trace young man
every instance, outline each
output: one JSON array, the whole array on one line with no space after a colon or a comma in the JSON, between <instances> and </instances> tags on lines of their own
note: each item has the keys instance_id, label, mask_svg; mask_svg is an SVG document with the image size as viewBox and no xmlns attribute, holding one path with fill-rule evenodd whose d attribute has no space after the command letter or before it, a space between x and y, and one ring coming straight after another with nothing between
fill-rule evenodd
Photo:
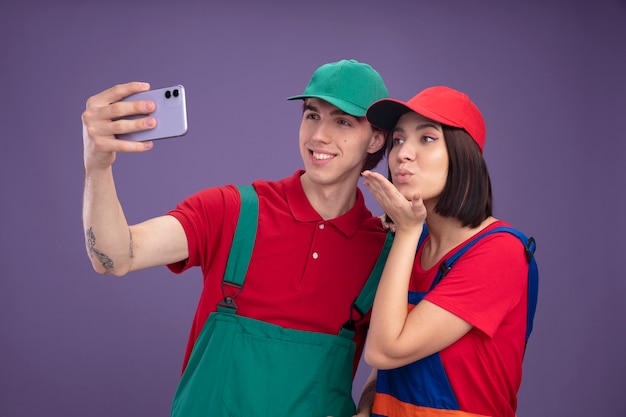
<instances>
[{"instance_id":1,"label":"young man","mask_svg":"<svg viewBox=\"0 0 626 417\"><path fill-rule=\"evenodd\" d=\"M313 74L303 94L288 98L304 100L299 145L305 169L277 182L255 181L252 188L230 185L206 189L186 199L166 215L128 226L115 190L112 167L117 152L143 152L152 148L154 144L120 141L114 135L153 128L156 120L149 116L156 106L150 101L119 102L128 95L150 89L145 83L121 84L89 98L83 116L85 179L83 218L88 254L96 271L121 276L131 271L165 264L177 274L193 266L201 266L204 285L191 330L182 377L172 407L172 416L351 416L355 410L351 395L352 379L363 347L370 306L353 305L368 280L378 261L387 237L379 219L368 212L357 184L362 170L374 168L384 153L385 133L372 127L364 116L370 104L389 95L382 79L371 66L350 59L322 65ZM144 119L116 120L132 114L146 114ZM252 234L240 236L236 225Z\"/></svg>"}]
</instances>

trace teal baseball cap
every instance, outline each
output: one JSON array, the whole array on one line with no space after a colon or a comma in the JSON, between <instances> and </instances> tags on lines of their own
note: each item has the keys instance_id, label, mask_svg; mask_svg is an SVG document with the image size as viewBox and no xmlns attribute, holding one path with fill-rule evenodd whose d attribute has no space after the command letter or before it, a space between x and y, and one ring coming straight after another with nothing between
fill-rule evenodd
<instances>
[{"instance_id":1,"label":"teal baseball cap","mask_svg":"<svg viewBox=\"0 0 626 417\"><path fill-rule=\"evenodd\" d=\"M369 106L378 100L389 97L388 91L380 74L369 65L350 59L324 64L314 72L302 94L286 98L290 100L316 98L324 100L351 115L358 117L364 117Z\"/></svg>"}]
</instances>

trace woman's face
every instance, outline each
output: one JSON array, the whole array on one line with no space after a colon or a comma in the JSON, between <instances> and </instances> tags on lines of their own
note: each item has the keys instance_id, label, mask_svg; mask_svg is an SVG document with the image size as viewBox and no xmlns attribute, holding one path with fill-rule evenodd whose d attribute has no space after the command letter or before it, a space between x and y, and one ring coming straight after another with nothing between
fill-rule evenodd
<instances>
[{"instance_id":1,"label":"woman's face","mask_svg":"<svg viewBox=\"0 0 626 417\"><path fill-rule=\"evenodd\" d=\"M408 112L400 117L393 132L392 141L392 147L390 151L388 161L393 183L407 199L412 199L414 194L419 193L424 201L438 199L444 188L447 178L449 159L441 124L426 118L414 112Z\"/></svg>"}]
</instances>

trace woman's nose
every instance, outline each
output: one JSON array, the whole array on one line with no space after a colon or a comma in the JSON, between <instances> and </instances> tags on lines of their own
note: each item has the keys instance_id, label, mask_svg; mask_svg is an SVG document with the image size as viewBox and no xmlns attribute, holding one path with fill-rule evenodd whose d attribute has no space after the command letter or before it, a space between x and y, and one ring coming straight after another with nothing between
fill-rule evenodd
<instances>
[{"instance_id":1,"label":"woman's nose","mask_svg":"<svg viewBox=\"0 0 626 417\"><path fill-rule=\"evenodd\" d=\"M398 145L398 153L397 155L399 160L404 161L409 161L414 160L415 157L415 153L413 148L405 142L404 144Z\"/></svg>"}]
</instances>

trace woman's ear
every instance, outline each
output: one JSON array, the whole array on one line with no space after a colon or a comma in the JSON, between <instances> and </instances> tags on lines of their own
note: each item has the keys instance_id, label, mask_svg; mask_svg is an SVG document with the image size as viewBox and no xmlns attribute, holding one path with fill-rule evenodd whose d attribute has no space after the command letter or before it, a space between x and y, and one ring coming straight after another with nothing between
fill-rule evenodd
<instances>
[{"instance_id":1,"label":"woman's ear","mask_svg":"<svg viewBox=\"0 0 626 417\"><path fill-rule=\"evenodd\" d=\"M373 129L373 135L368 148L367 152L371 154L375 153L385 146L386 140L386 132L382 131L378 129Z\"/></svg>"}]
</instances>

